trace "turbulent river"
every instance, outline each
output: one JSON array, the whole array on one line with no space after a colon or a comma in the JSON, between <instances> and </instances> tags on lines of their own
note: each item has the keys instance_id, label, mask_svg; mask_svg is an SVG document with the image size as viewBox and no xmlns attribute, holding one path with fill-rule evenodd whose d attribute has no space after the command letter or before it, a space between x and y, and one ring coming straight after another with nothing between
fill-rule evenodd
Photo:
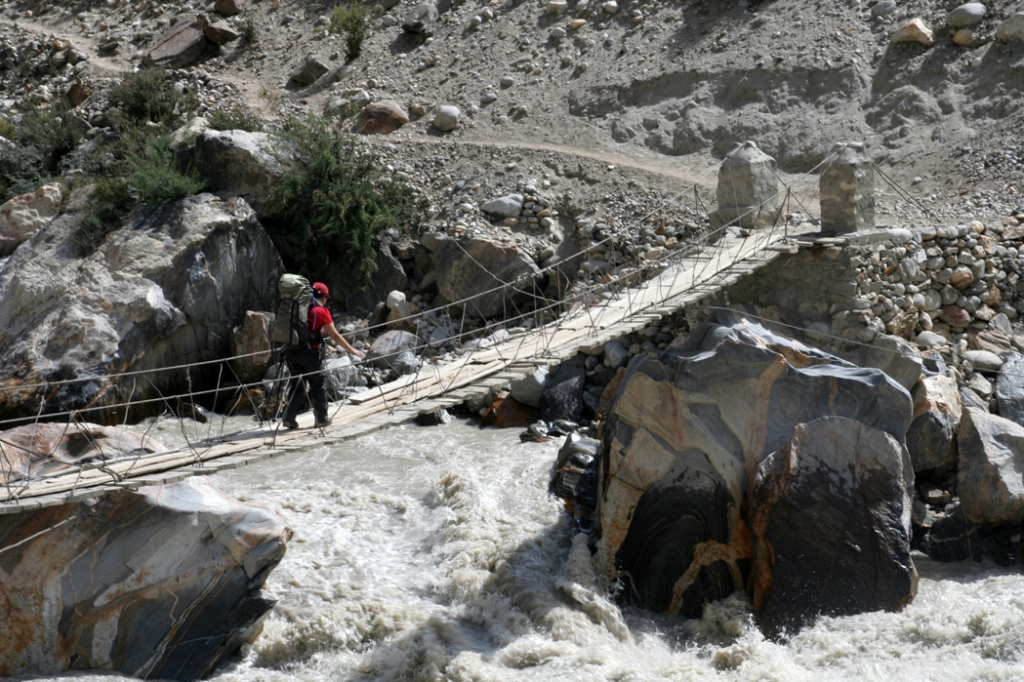
<instances>
[{"instance_id":1,"label":"turbulent river","mask_svg":"<svg viewBox=\"0 0 1024 682\"><path fill-rule=\"evenodd\" d=\"M330 447L326 446L216 475L215 481L226 493L276 509L296 532L284 559L267 582L278 603L259 638L242 661L213 678L219 681L442 680L512 682L520 680L761 680L796 681L871 680L899 681L1024 680L1024 573L989 563L942 564L914 555L921 578L917 599L902 613L872 613L846 618L826 618L783 644L764 640L752 622L749 600L739 596L709 606L701 620L685 621L616 606L593 573L583 536L573 537L567 518L546 488L559 443L520 444L516 430L482 430L459 422L440 428L401 427ZM155 432L167 445L177 445L177 423L165 422Z\"/></svg>"}]
</instances>

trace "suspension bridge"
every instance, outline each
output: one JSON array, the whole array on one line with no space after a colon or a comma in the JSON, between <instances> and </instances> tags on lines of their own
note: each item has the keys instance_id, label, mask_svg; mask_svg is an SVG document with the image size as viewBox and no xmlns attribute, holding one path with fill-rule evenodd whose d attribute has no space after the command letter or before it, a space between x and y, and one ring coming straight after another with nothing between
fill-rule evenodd
<instances>
[{"instance_id":1,"label":"suspension bridge","mask_svg":"<svg viewBox=\"0 0 1024 682\"><path fill-rule=\"evenodd\" d=\"M0 437L0 475L6 483L0 487L0 515L75 502L144 486L173 483L192 476L207 475L296 451L337 443L415 419L419 415L454 406L535 372L539 367L554 365L584 349L591 349L635 331L716 294L769 264L782 253L795 253L801 246L843 244L843 239L791 237L780 207L771 229L735 230L729 224L667 252L661 259L596 286L584 287L552 304L548 313L557 313L554 320L521 331L487 347L480 346L445 364L423 363L418 372L358 393L332 405L331 425L314 429L312 413L299 416L299 430L287 431L267 421L251 429L196 440L179 449L141 452L132 456L74 464L48 474L20 475L12 468L9 450L20 446ZM495 288L522 287L522 282L510 282ZM538 308L529 312L538 320Z\"/></svg>"}]
</instances>

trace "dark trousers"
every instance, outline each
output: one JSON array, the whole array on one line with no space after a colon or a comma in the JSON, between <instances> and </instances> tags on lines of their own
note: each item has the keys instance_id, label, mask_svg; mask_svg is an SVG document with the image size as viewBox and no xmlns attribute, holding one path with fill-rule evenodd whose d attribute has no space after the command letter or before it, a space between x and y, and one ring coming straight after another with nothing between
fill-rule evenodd
<instances>
[{"instance_id":1,"label":"dark trousers","mask_svg":"<svg viewBox=\"0 0 1024 682\"><path fill-rule=\"evenodd\" d=\"M302 382L306 383L310 400L317 422L322 423L328 421L327 398L325 387L325 378L322 372L320 349L298 349L288 351L286 357L287 363L292 376L288 385L288 403L284 417L284 421L295 421L297 415L302 402ZM297 375L308 374L303 377Z\"/></svg>"}]
</instances>

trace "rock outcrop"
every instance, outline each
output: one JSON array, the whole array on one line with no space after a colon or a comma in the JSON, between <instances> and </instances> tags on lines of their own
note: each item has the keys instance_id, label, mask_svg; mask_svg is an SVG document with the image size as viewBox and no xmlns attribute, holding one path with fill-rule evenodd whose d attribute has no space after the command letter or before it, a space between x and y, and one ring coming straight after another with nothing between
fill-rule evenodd
<instances>
[{"instance_id":1,"label":"rock outcrop","mask_svg":"<svg viewBox=\"0 0 1024 682\"><path fill-rule=\"evenodd\" d=\"M436 266L436 279L439 292L449 302L462 302L469 313L481 318L488 318L501 314L511 318L515 313L515 306L527 301L531 296L532 287L531 280L539 275L539 269L531 257L513 244L486 239L473 238L457 244L456 240L442 240L433 253ZM521 279L521 285L515 288L501 286Z\"/></svg>"},{"instance_id":2,"label":"rock outcrop","mask_svg":"<svg viewBox=\"0 0 1024 682\"><path fill-rule=\"evenodd\" d=\"M1021 523L1024 519L1024 428L1006 419L972 408L964 408L958 439L959 459L957 488L965 515L970 522L981 525L996 525L1004 523Z\"/></svg>"},{"instance_id":3,"label":"rock outcrop","mask_svg":"<svg viewBox=\"0 0 1024 682\"><path fill-rule=\"evenodd\" d=\"M25 241L56 217L63 197L60 186L56 184L47 184L31 193L15 197L0 206L0 257L13 253L16 247Z\"/></svg>"},{"instance_id":4,"label":"rock outcrop","mask_svg":"<svg viewBox=\"0 0 1024 682\"><path fill-rule=\"evenodd\" d=\"M9 417L51 413L89 409L84 418L100 422L125 418L124 408L116 414L91 409L119 403L130 396L136 405L129 417L138 418L164 409L160 396L204 388L216 381L217 365L108 379L104 376L139 370L152 370L227 357L232 327L240 323L246 310L270 310L276 298L276 283L281 271L281 260L251 208L242 200L222 201L207 193L150 211L137 211L127 218L124 228L110 233L92 254L81 258L75 239L85 195L76 196L66 211L15 253L0 272L0 386L0 416ZM76 381L43 389L32 385L68 379Z\"/></svg>"},{"instance_id":5,"label":"rock outcrop","mask_svg":"<svg viewBox=\"0 0 1024 682\"><path fill-rule=\"evenodd\" d=\"M183 166L194 166L207 183L208 189L224 199L244 198L262 219L280 217L281 209L271 202L271 192L285 172L292 159L287 148L275 142L274 138L266 133L236 130L224 131L205 129L196 139L195 145L182 153L180 160Z\"/></svg>"},{"instance_id":6,"label":"rock outcrop","mask_svg":"<svg viewBox=\"0 0 1024 682\"><path fill-rule=\"evenodd\" d=\"M956 435L959 429L962 405L954 378L938 375L930 377L923 377L914 388L912 394L914 405L913 420L906 434L906 442L915 472L936 469L951 469L956 463Z\"/></svg>"},{"instance_id":7,"label":"rock outcrop","mask_svg":"<svg viewBox=\"0 0 1024 682\"><path fill-rule=\"evenodd\" d=\"M753 544L752 587L758 625L766 634L777 636L798 630L819 615L840 616L876 610L900 611L915 595L917 576L910 555L910 502L904 467L910 464L904 447L892 435L853 420L840 417L827 417L796 426L792 436L776 451L759 464L749 498Z\"/></svg>"},{"instance_id":8,"label":"rock outcrop","mask_svg":"<svg viewBox=\"0 0 1024 682\"><path fill-rule=\"evenodd\" d=\"M75 503L23 514L0 515L0 542L11 549L0 560L0 618L5 624L5 636L0 639L0 676L29 672L47 674L85 668L111 669L133 677L184 680L203 679L258 634L262 618L275 603L261 589L268 575L283 556L291 532L277 516L267 510L242 504L222 494L204 477L183 483L145 488L103 498L95 503Z\"/></svg>"},{"instance_id":9,"label":"rock outcrop","mask_svg":"<svg viewBox=\"0 0 1024 682\"><path fill-rule=\"evenodd\" d=\"M797 427L828 417L838 417L879 443L887 463L898 449L905 460L888 468L900 474L885 486L886 494L908 490L914 478L903 440L913 412L909 392L881 371L854 367L831 355L770 332L759 324L720 313L717 321L695 331L687 344L668 348L659 358L634 359L620 385L605 425L596 547L598 563L609 577L624 580L627 598L648 608L690 616L699 613L703 604L746 587L745 564L754 556L749 519L741 515L756 468L797 434ZM787 618L800 619L843 607L831 595L848 589L808 565L801 579L811 597L787 613ZM854 570L865 572L890 571L892 590L872 602L870 596L856 607L863 610L891 608L903 602L887 596L899 592L905 602L913 594L903 564L878 555L865 555ZM909 540L903 518L909 519L909 510L896 510L903 493L888 501L898 522L884 528L886 546L903 547ZM843 488L851 505L860 482ZM868 508L858 508L857 515L869 514Z\"/></svg>"},{"instance_id":10,"label":"rock outcrop","mask_svg":"<svg viewBox=\"0 0 1024 682\"><path fill-rule=\"evenodd\" d=\"M206 19L201 15L183 15L178 18L167 33L163 35L143 57L143 65L150 67L181 69L197 63L206 53L209 47L205 37Z\"/></svg>"}]
</instances>

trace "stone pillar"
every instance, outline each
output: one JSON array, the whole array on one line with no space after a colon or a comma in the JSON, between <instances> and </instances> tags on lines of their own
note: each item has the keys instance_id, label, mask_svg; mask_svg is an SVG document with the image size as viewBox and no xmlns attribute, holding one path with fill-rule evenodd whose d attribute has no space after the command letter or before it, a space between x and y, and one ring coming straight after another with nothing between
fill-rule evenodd
<instances>
[{"instance_id":1,"label":"stone pillar","mask_svg":"<svg viewBox=\"0 0 1024 682\"><path fill-rule=\"evenodd\" d=\"M862 142L837 144L833 152L836 156L824 169L820 176L821 231L834 231L839 234L872 229L874 225L875 194L874 189L874 173L872 163Z\"/></svg>"},{"instance_id":2,"label":"stone pillar","mask_svg":"<svg viewBox=\"0 0 1024 682\"><path fill-rule=\"evenodd\" d=\"M734 225L745 228L769 228L774 224L780 201L776 171L777 167L775 159L761 151L752 140L736 146L729 154L719 170L717 192L718 210L710 216L711 229L715 231L725 225Z\"/></svg>"}]
</instances>

